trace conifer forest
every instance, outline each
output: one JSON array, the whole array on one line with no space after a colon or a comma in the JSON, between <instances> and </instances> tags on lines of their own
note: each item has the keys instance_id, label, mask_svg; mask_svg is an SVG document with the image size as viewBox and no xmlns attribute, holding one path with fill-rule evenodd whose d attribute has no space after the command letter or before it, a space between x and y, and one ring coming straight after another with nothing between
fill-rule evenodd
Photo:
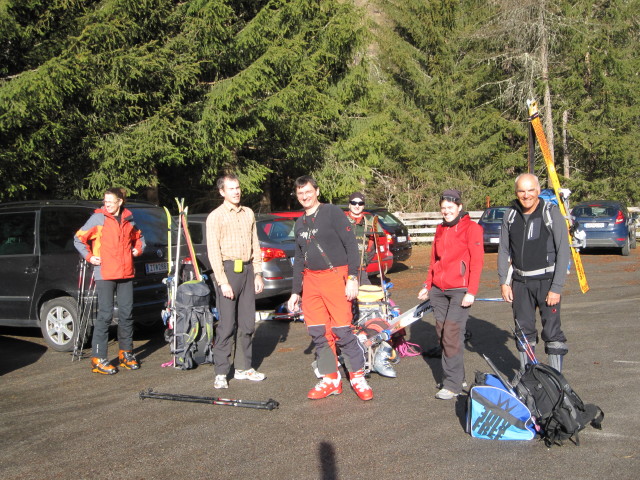
<instances>
[{"instance_id":1,"label":"conifer forest","mask_svg":"<svg viewBox=\"0 0 640 480\"><path fill-rule=\"evenodd\" d=\"M512 200L514 176L527 171L529 125L527 99L536 100L562 185L572 190L572 200L609 199L640 205L640 0L0 0L0 201L57 198L99 198L106 187L124 186L131 196L171 206L174 197L186 197L191 211L207 211L220 199L214 182L221 173L232 172L240 176L245 202L258 210L300 208L292 194L294 178L309 173L318 179L322 201L341 202L354 190L363 191L371 203L403 211L435 211L442 189L460 188L470 209L481 209L487 200L500 205ZM546 170L538 147L534 170L546 184Z\"/></svg>"}]
</instances>

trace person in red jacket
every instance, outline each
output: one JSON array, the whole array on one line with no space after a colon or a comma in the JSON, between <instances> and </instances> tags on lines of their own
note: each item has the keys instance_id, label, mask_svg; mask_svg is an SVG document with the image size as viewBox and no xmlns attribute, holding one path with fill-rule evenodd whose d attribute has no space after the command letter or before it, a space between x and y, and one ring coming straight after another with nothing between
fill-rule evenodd
<instances>
[{"instance_id":1,"label":"person in red jacket","mask_svg":"<svg viewBox=\"0 0 640 480\"><path fill-rule=\"evenodd\" d=\"M123 207L126 200L124 192L118 188L106 189L102 208L96 210L81 229L77 231L74 240L74 245L85 260L93 266L98 302L98 312L93 331L92 344L92 372L103 374L114 374L118 372L117 368L110 364L107 356L108 350L108 329L113 316L114 302L114 292L117 297L119 317L118 321L119 367L135 370L140 366L133 353L133 322L132 318L134 265L133 257L141 255L145 244L141 231L135 225L131 211Z\"/></svg>"},{"instance_id":2,"label":"person in red jacket","mask_svg":"<svg viewBox=\"0 0 640 480\"><path fill-rule=\"evenodd\" d=\"M478 290L484 260L483 231L482 227L470 219L468 213L464 211L460 191L456 190L445 190L440 199L440 207L444 222L437 226L431 253L431 260L424 287L417 293L420 300L430 299L434 310L437 337L442 349L442 363L443 377L442 388L436 393L436 398L446 400L454 398L461 393L465 375L463 359L464 347L464 336L470 307L473 303Z\"/></svg>"}]
</instances>

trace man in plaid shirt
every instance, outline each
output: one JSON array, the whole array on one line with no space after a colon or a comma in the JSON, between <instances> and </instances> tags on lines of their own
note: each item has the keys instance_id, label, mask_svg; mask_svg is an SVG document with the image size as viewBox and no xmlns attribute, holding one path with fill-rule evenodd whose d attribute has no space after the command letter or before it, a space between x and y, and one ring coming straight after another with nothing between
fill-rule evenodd
<instances>
[{"instance_id":1,"label":"man in plaid shirt","mask_svg":"<svg viewBox=\"0 0 640 480\"><path fill-rule=\"evenodd\" d=\"M250 208L240 205L241 190L238 178L230 173L218 179L217 185L224 202L209 215L206 222L207 250L213 273L219 319L213 351L215 373L214 388L228 388L227 378L231 367L230 359L234 333L237 324L237 345L240 350L236 359L234 379L260 381L265 379L265 375L252 368L252 341L255 328L255 295L261 293L264 287L262 272L261 253L257 233L254 213Z\"/></svg>"}]
</instances>

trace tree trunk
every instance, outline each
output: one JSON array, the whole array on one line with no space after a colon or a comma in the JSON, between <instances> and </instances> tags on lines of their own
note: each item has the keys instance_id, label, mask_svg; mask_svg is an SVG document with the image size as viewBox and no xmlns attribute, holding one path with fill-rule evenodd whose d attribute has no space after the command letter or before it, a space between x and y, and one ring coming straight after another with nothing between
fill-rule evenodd
<instances>
[{"instance_id":1,"label":"tree trunk","mask_svg":"<svg viewBox=\"0 0 640 480\"><path fill-rule=\"evenodd\" d=\"M158 174L157 169L154 168L153 171L154 176L154 180L153 185L146 187L143 193L146 200L155 204L156 205L160 204L158 184Z\"/></svg>"}]
</instances>

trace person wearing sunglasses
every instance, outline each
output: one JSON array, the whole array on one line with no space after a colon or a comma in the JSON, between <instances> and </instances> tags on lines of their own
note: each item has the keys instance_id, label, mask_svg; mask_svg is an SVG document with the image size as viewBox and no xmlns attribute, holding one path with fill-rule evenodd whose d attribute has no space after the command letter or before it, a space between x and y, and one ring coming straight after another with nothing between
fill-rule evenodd
<instances>
[{"instance_id":1,"label":"person wearing sunglasses","mask_svg":"<svg viewBox=\"0 0 640 480\"><path fill-rule=\"evenodd\" d=\"M103 207L96 210L75 235L74 246L86 261L93 266L98 302L98 311L93 330L92 345L92 372L107 375L115 374L119 370L108 361L108 330L112 320L114 308L114 293L117 297L118 313L119 367L129 370L138 370L140 366L133 353L133 279L135 274L133 258L142 254L145 244L143 235L136 225L131 211L124 207L126 197L123 188L109 188L104 192Z\"/></svg>"},{"instance_id":2,"label":"person wearing sunglasses","mask_svg":"<svg viewBox=\"0 0 640 480\"><path fill-rule=\"evenodd\" d=\"M360 192L353 192L349 198L349 210L346 214L353 227L353 231L355 235L359 250L360 259L359 274L360 285L371 285L366 268L372 261L376 252L376 243L373 236L377 230L374 225L375 221L375 216L364 212L365 204L365 196ZM390 343L386 342L381 342L381 344L374 348L372 370L383 376L393 378L397 377L397 373L390 362L390 358L396 355ZM360 315L357 301L353 301L354 318L357 323Z\"/></svg>"},{"instance_id":3,"label":"person wearing sunglasses","mask_svg":"<svg viewBox=\"0 0 640 480\"><path fill-rule=\"evenodd\" d=\"M360 192L353 192L349 198L349 211L345 213L349 221L352 225L358 246L360 258L358 279L360 285L371 285L366 269L369 264L373 259L375 252L375 244L371 235L374 231L374 217L370 214L364 214L365 200L365 196Z\"/></svg>"},{"instance_id":4,"label":"person wearing sunglasses","mask_svg":"<svg viewBox=\"0 0 640 480\"><path fill-rule=\"evenodd\" d=\"M468 213L464 211L460 191L451 189L444 191L440 199L440 210L444 221L437 226L431 252L431 259L426 279L423 287L417 295L420 300L430 299L434 310L437 338L442 351L441 362L443 373L442 387L436 394L437 399L448 400L456 397L461 393L465 375L463 359L464 349L464 336L470 307L474 302L479 286L484 259L483 230L481 226L471 220Z\"/></svg>"}]
</instances>

